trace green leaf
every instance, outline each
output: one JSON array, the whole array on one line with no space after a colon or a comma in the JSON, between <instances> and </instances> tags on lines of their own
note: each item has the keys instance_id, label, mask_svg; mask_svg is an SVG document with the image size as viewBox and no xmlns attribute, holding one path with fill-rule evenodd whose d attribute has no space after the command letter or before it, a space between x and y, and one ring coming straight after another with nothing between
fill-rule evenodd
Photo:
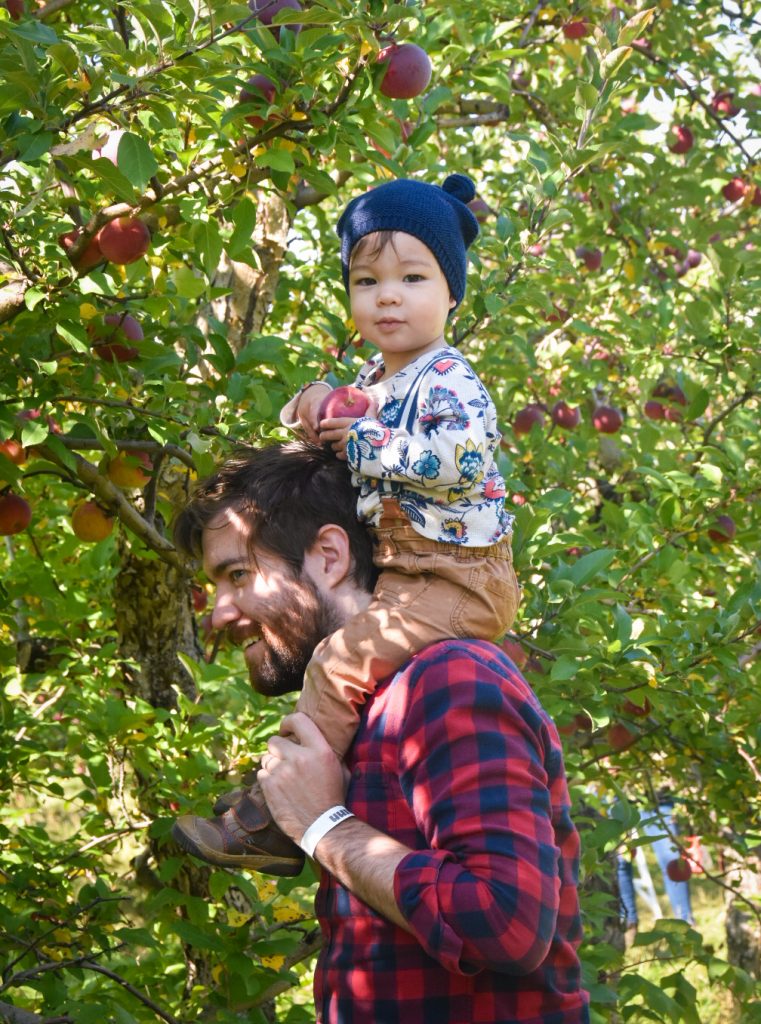
<instances>
[{"instance_id":1,"label":"green leaf","mask_svg":"<svg viewBox=\"0 0 761 1024\"><path fill-rule=\"evenodd\" d=\"M600 549L582 556L567 570L566 574L579 589L609 566L618 553L616 549Z\"/></svg>"},{"instance_id":2,"label":"green leaf","mask_svg":"<svg viewBox=\"0 0 761 1024\"><path fill-rule=\"evenodd\" d=\"M291 152L282 148L278 148L273 146L255 158L255 163L260 166L267 167L289 174L293 174L295 170L295 163Z\"/></svg>"},{"instance_id":3,"label":"green leaf","mask_svg":"<svg viewBox=\"0 0 761 1024\"><path fill-rule=\"evenodd\" d=\"M140 200L138 195L129 179L107 158L100 157L93 160L90 165L106 187L113 193L115 197L126 201L132 204L136 204Z\"/></svg>"},{"instance_id":4,"label":"green leaf","mask_svg":"<svg viewBox=\"0 0 761 1024\"><path fill-rule=\"evenodd\" d=\"M615 77L618 72L631 55L633 51L630 46L619 46L606 55L601 62L600 67L600 72L603 78L607 80Z\"/></svg>"},{"instance_id":5,"label":"green leaf","mask_svg":"<svg viewBox=\"0 0 761 1024\"><path fill-rule=\"evenodd\" d=\"M211 279L218 268L219 262L223 247L223 243L216 220L209 218L196 223L193 227L191 236L200 255L207 278Z\"/></svg>"},{"instance_id":6,"label":"green leaf","mask_svg":"<svg viewBox=\"0 0 761 1024\"><path fill-rule=\"evenodd\" d=\"M184 265L174 270L172 274L172 280L180 297L192 299L197 298L205 293L207 285L203 278L188 267Z\"/></svg>"},{"instance_id":7,"label":"green leaf","mask_svg":"<svg viewBox=\"0 0 761 1024\"><path fill-rule=\"evenodd\" d=\"M135 188L142 189L147 183L160 169L147 142L139 136L130 132L125 132L119 140L117 152L117 160L118 168Z\"/></svg>"},{"instance_id":8,"label":"green leaf","mask_svg":"<svg viewBox=\"0 0 761 1024\"><path fill-rule=\"evenodd\" d=\"M231 217L234 227L226 247L228 254L234 260L237 254L244 250L250 251L252 247L252 239L256 221L256 205L247 197L236 204L231 213Z\"/></svg>"},{"instance_id":9,"label":"green leaf","mask_svg":"<svg viewBox=\"0 0 761 1024\"><path fill-rule=\"evenodd\" d=\"M653 7L640 12L629 18L619 31L617 41L617 47L627 47L637 38L641 37L650 24L656 12L657 8Z\"/></svg>"}]
</instances>

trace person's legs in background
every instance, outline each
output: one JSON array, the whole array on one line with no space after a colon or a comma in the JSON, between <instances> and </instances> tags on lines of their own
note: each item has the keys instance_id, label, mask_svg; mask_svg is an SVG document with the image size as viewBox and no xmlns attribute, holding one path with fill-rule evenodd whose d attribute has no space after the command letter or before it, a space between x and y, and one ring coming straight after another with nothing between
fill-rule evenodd
<instances>
[{"instance_id":1,"label":"person's legs in background","mask_svg":"<svg viewBox=\"0 0 761 1024\"><path fill-rule=\"evenodd\" d=\"M617 858L617 876L619 896L619 911L625 939L625 944L627 948L632 944L638 928L638 917L633 879L633 867L631 858L626 853L618 853Z\"/></svg>"},{"instance_id":2,"label":"person's legs in background","mask_svg":"<svg viewBox=\"0 0 761 1024\"><path fill-rule=\"evenodd\" d=\"M676 882L670 879L667 873L667 864L678 855L678 851L669 835L663 835L667 832L675 835L675 827L673 817L673 803L660 803L658 807L658 814L646 817L639 828L642 833L649 836L660 836L652 841L652 847L662 873L665 892L675 917L691 924L695 924L691 906L689 882Z\"/></svg>"}]
</instances>

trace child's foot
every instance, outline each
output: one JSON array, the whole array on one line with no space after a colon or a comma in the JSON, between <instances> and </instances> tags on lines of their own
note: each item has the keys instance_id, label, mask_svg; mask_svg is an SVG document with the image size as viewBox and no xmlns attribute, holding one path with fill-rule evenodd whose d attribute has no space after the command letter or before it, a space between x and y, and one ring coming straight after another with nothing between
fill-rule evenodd
<instances>
[{"instance_id":1,"label":"child's foot","mask_svg":"<svg viewBox=\"0 0 761 1024\"><path fill-rule=\"evenodd\" d=\"M209 863L222 867L250 869L281 876L293 876L300 873L304 864L304 852L279 829L271 817L257 786L243 793L239 801L215 818L209 819L188 815L180 817L175 823L172 830L173 838L184 850Z\"/></svg>"}]
</instances>

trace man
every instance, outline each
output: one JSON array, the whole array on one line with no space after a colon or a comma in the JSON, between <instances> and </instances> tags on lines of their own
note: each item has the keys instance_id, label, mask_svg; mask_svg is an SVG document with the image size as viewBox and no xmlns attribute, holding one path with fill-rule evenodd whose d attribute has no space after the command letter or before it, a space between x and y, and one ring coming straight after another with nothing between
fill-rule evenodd
<instances>
[{"instance_id":1,"label":"man","mask_svg":"<svg viewBox=\"0 0 761 1024\"><path fill-rule=\"evenodd\" d=\"M451 640L429 646L379 686L362 709L359 731L343 767L309 717L289 715L264 756L258 778L276 822L323 867L315 910L325 939L315 974L316 1018L326 1024L586 1024L589 1018L576 951L581 933L576 879L579 838L569 818L569 801L557 731L524 680L498 647L482 641ZM368 605L373 579L371 552L354 514L354 497L345 465L317 446L295 443L268 447L227 463L201 488L177 520L176 538L180 548L203 556L206 572L218 590L212 622L241 644L254 688L265 694L297 690L314 645Z\"/></svg>"}]
</instances>

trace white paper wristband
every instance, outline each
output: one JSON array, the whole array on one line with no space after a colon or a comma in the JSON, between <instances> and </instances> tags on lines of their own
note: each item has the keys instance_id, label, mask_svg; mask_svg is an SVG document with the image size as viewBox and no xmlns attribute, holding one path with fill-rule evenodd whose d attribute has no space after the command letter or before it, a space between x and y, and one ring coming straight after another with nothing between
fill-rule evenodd
<instances>
[{"instance_id":1,"label":"white paper wristband","mask_svg":"<svg viewBox=\"0 0 761 1024\"><path fill-rule=\"evenodd\" d=\"M316 847L322 838L337 825L344 820L355 815L343 805L337 805L330 808L318 817L305 831L299 845L308 857L313 858Z\"/></svg>"}]
</instances>

